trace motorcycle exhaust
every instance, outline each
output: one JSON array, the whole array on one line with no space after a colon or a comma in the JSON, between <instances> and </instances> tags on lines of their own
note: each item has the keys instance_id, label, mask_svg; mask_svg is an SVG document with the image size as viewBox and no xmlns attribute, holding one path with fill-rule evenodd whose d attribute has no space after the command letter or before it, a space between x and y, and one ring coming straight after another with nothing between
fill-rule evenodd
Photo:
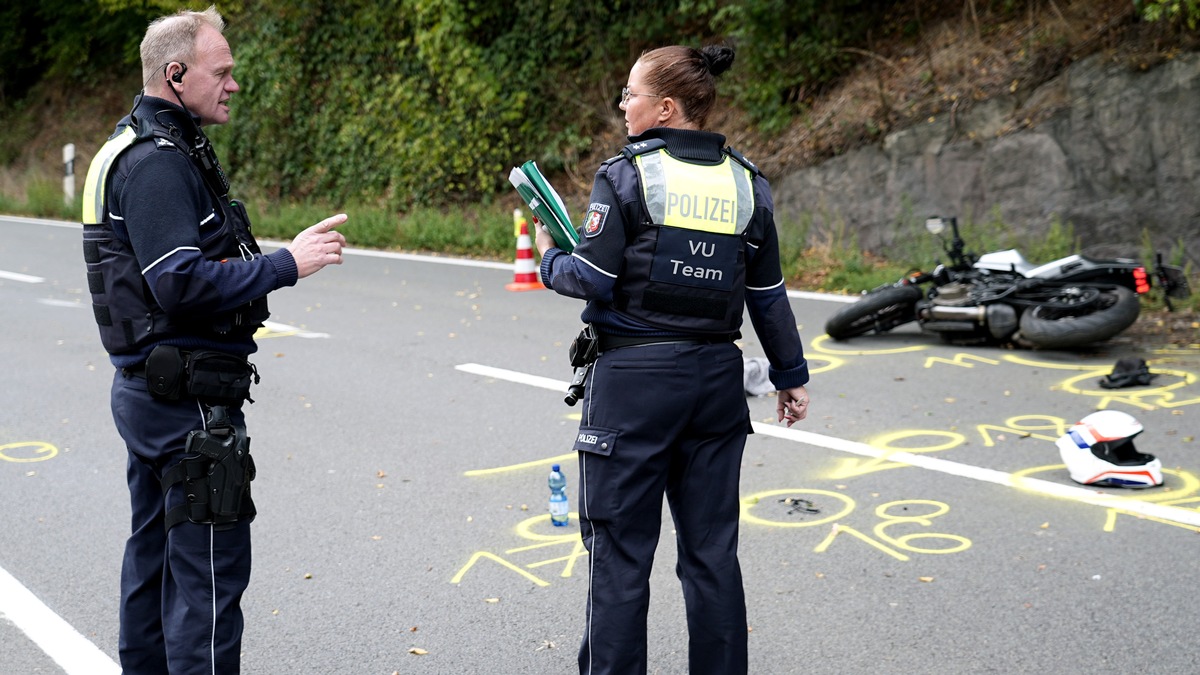
<instances>
[{"instance_id":1,"label":"motorcycle exhaust","mask_svg":"<svg viewBox=\"0 0 1200 675\"><path fill-rule=\"evenodd\" d=\"M986 322L986 310L985 306L961 307L938 305L931 305L925 310L926 318L933 320L961 321L966 320L982 324Z\"/></svg>"},{"instance_id":2,"label":"motorcycle exhaust","mask_svg":"<svg viewBox=\"0 0 1200 675\"><path fill-rule=\"evenodd\" d=\"M929 305L921 310L921 318L924 329L942 332L959 332L972 329L972 326L986 326L989 333L995 338L1006 339L1017 331L1018 321L1015 310L1007 304L998 303L980 306L966 307L939 305Z\"/></svg>"}]
</instances>

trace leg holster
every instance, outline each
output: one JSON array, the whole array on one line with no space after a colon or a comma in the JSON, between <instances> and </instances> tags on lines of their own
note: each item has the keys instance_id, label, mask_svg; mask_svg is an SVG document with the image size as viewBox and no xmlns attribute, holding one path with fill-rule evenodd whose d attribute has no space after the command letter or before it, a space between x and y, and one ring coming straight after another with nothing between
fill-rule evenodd
<instances>
[{"instance_id":1,"label":"leg holster","mask_svg":"<svg viewBox=\"0 0 1200 675\"><path fill-rule=\"evenodd\" d=\"M165 473L162 479L164 498L172 486L183 483L184 503L169 509L165 517L165 526L168 531L175 525L186 520L196 523L229 527L240 519L252 519L256 512L250 493L250 484L256 473L254 462L250 454L250 441L245 428L232 425L223 406L212 406L205 429L189 432L184 452L189 455Z\"/></svg>"}]
</instances>

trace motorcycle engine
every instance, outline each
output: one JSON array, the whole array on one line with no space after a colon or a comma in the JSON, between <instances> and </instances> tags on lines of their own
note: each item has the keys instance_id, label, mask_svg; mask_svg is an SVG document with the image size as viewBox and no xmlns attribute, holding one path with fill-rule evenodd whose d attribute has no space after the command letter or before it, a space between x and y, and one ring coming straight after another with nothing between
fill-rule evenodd
<instances>
[{"instance_id":1,"label":"motorcycle engine","mask_svg":"<svg viewBox=\"0 0 1200 675\"><path fill-rule=\"evenodd\" d=\"M933 304L958 307L974 305L976 301L971 297L970 290L970 285L958 281L939 286L936 290L936 294L932 295L931 300Z\"/></svg>"}]
</instances>

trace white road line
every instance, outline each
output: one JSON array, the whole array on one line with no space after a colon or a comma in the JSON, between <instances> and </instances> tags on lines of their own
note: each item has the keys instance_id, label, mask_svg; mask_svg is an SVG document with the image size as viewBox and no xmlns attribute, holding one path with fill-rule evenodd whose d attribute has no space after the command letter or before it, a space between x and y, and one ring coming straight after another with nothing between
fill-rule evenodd
<instances>
[{"instance_id":1,"label":"white road line","mask_svg":"<svg viewBox=\"0 0 1200 675\"><path fill-rule=\"evenodd\" d=\"M471 363L458 365L454 368L458 370L496 379L505 380L537 387L565 392L570 382L566 382L519 372Z\"/></svg>"},{"instance_id":2,"label":"white road line","mask_svg":"<svg viewBox=\"0 0 1200 675\"><path fill-rule=\"evenodd\" d=\"M1037 494L1116 510L1124 513L1158 519L1200 528L1200 511L1144 501L1135 498L1120 496L1078 486L1067 485L943 459L921 454L875 448L867 444L801 430L757 422L752 422L755 433L847 453L904 464L913 467L995 484ZM509 370L469 363L456 366L458 370L507 381L561 391L565 391L569 383Z\"/></svg>"},{"instance_id":3,"label":"white road line","mask_svg":"<svg viewBox=\"0 0 1200 675\"><path fill-rule=\"evenodd\" d=\"M0 567L0 615L8 619L20 629L69 675L120 675L121 669L115 662L44 604L5 570Z\"/></svg>"},{"instance_id":4,"label":"white road line","mask_svg":"<svg viewBox=\"0 0 1200 675\"><path fill-rule=\"evenodd\" d=\"M329 338L331 334L308 331L301 328L268 320L263 323L263 329L260 329L254 336L255 340L267 338L290 337L311 338Z\"/></svg>"},{"instance_id":5,"label":"white road line","mask_svg":"<svg viewBox=\"0 0 1200 675\"><path fill-rule=\"evenodd\" d=\"M492 261L414 254L351 248L344 248L342 254L355 255L366 257L375 257L462 266L510 270L514 268L514 263L507 263ZM268 244L274 244L280 246L287 245L282 242L262 242Z\"/></svg>"},{"instance_id":6,"label":"white road line","mask_svg":"<svg viewBox=\"0 0 1200 675\"><path fill-rule=\"evenodd\" d=\"M863 296L859 295L845 295L805 291L787 290L787 296L792 298L844 303L850 304L858 301Z\"/></svg>"},{"instance_id":7,"label":"white road line","mask_svg":"<svg viewBox=\"0 0 1200 675\"><path fill-rule=\"evenodd\" d=\"M81 223L77 222L25 217L9 215L0 215L0 220L12 221L23 224L43 225L76 229L82 229Z\"/></svg>"},{"instance_id":8,"label":"white road line","mask_svg":"<svg viewBox=\"0 0 1200 675\"><path fill-rule=\"evenodd\" d=\"M515 264L493 261L393 252L351 248L344 248L343 254L367 257L376 257L463 266L511 270ZM0 214L0 220L9 220L24 224L46 225L78 229L82 229L82 225L78 223L4 215ZM288 245L287 241L264 239L259 239L258 243L264 247L282 248Z\"/></svg>"},{"instance_id":9,"label":"white road line","mask_svg":"<svg viewBox=\"0 0 1200 675\"><path fill-rule=\"evenodd\" d=\"M41 277L33 276L19 273L0 270L0 279L5 279L20 282L33 284L42 283L46 280Z\"/></svg>"}]
</instances>

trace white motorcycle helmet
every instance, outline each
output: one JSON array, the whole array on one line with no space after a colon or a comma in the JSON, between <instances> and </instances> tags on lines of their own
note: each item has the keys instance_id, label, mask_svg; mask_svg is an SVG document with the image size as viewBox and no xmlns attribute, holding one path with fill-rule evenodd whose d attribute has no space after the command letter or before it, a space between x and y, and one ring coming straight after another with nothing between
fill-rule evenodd
<instances>
[{"instance_id":1,"label":"white motorcycle helmet","mask_svg":"<svg viewBox=\"0 0 1200 675\"><path fill-rule=\"evenodd\" d=\"M1142 424L1129 414L1117 411L1100 411L1088 415L1069 429L1056 443L1072 480L1080 484L1113 487L1143 488L1161 485L1163 481L1160 461L1155 456L1138 452L1132 440L1144 430Z\"/></svg>"}]
</instances>

